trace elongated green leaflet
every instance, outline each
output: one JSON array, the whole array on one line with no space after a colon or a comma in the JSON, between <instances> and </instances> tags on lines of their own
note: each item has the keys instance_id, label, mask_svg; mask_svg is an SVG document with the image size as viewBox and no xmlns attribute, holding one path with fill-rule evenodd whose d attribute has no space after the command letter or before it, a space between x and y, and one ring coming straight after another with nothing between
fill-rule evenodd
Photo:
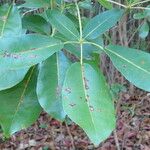
<instances>
[{"instance_id":1,"label":"elongated green leaflet","mask_svg":"<svg viewBox=\"0 0 150 150\"><path fill-rule=\"evenodd\" d=\"M107 86L104 77L101 72L98 71L93 68L88 64L83 64L85 65L81 66L80 63L76 63L71 66L67 72L66 77L64 83L62 94L63 96L63 104L64 110L68 116L84 130L95 145L97 145L108 137L112 131L115 127L115 118L113 102L112 102L110 94Z\"/></svg>"},{"instance_id":2,"label":"elongated green leaflet","mask_svg":"<svg viewBox=\"0 0 150 150\"><path fill-rule=\"evenodd\" d=\"M51 29L50 24L42 17L38 15L31 15L23 17L22 22L24 30L25 29L29 29L27 30L32 31L34 32L43 34L50 35Z\"/></svg>"},{"instance_id":3,"label":"elongated green leaflet","mask_svg":"<svg viewBox=\"0 0 150 150\"><path fill-rule=\"evenodd\" d=\"M57 52L57 53L53 55L42 63L40 64L39 69L40 69L38 78L37 87L37 93L39 102L45 111L51 115L53 117L59 120L64 120L65 116L62 106L62 95L61 97L62 86L65 76L66 71L69 65L69 61L68 60L63 53L64 52Z\"/></svg>"},{"instance_id":4,"label":"elongated green leaflet","mask_svg":"<svg viewBox=\"0 0 150 150\"><path fill-rule=\"evenodd\" d=\"M21 17L20 17L18 9L14 6L4 5L0 7L0 42L4 37L8 37L12 36L12 37L16 36L20 36L22 32L22 28ZM21 69L17 70L13 69L4 69L6 68L1 66L0 73L0 90L4 90L5 89L10 88L18 83L23 80L23 79L29 68ZM0 44L0 51L2 50ZM7 42L6 45L8 44Z\"/></svg>"},{"instance_id":5,"label":"elongated green leaflet","mask_svg":"<svg viewBox=\"0 0 150 150\"><path fill-rule=\"evenodd\" d=\"M150 54L147 53L140 50L133 49L120 46L112 45L109 46L105 48L107 49L105 51L108 55L112 61L114 65L123 75L128 80L136 86L144 90L149 91L150 91Z\"/></svg>"},{"instance_id":6,"label":"elongated green leaflet","mask_svg":"<svg viewBox=\"0 0 150 150\"><path fill-rule=\"evenodd\" d=\"M106 0L98 0L99 3L104 7L108 9L112 9L113 7L111 3Z\"/></svg>"},{"instance_id":7,"label":"elongated green leaflet","mask_svg":"<svg viewBox=\"0 0 150 150\"><path fill-rule=\"evenodd\" d=\"M17 69L21 68L30 67L46 59L53 54L63 48L63 44L60 41L50 37L40 35L36 35L32 34L34 35L22 35L21 37L11 38L13 37L8 38L4 38L0 40L0 65L2 68L9 69Z\"/></svg>"},{"instance_id":8,"label":"elongated green leaflet","mask_svg":"<svg viewBox=\"0 0 150 150\"><path fill-rule=\"evenodd\" d=\"M1 91L0 94L0 125L1 125L5 136L8 137L12 134L22 129L26 128L36 121L37 117L38 118L40 111L41 113L41 108L38 102L36 92L36 85L37 79L36 70L32 69L28 74L24 80L24 81L12 88L8 90Z\"/></svg>"},{"instance_id":9,"label":"elongated green leaflet","mask_svg":"<svg viewBox=\"0 0 150 150\"><path fill-rule=\"evenodd\" d=\"M62 34L68 39L71 40L75 40L79 39L79 33L77 29L75 27L73 22L67 17L60 12L55 10L49 11L48 9L47 14L48 18L50 23Z\"/></svg>"},{"instance_id":10,"label":"elongated green leaflet","mask_svg":"<svg viewBox=\"0 0 150 150\"><path fill-rule=\"evenodd\" d=\"M83 37L86 39L94 39L96 38L107 31L117 23L123 14L123 10L117 9L114 9L106 11L102 13L101 13L90 20L87 24L83 30Z\"/></svg>"},{"instance_id":11,"label":"elongated green leaflet","mask_svg":"<svg viewBox=\"0 0 150 150\"><path fill-rule=\"evenodd\" d=\"M21 17L20 17L18 9L14 6L4 5L2 6L0 6L0 38L2 38L4 36L16 36L21 35L22 30Z\"/></svg>"}]
</instances>

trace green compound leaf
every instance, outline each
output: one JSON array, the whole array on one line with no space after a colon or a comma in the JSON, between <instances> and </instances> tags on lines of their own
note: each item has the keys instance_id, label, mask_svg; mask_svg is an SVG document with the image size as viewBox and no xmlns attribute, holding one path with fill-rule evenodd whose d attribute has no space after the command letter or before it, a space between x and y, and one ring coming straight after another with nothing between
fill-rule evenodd
<instances>
[{"instance_id":1,"label":"green compound leaf","mask_svg":"<svg viewBox=\"0 0 150 150\"><path fill-rule=\"evenodd\" d=\"M67 72L66 77L64 83L62 94L63 96L63 104L64 110L68 116L84 130L95 145L97 145L104 140L110 135L112 131L115 127L115 113L113 103L105 80L103 75L99 70L95 69L90 65L89 64L85 64L81 67L80 63L76 63L71 66Z\"/></svg>"}]
</instances>

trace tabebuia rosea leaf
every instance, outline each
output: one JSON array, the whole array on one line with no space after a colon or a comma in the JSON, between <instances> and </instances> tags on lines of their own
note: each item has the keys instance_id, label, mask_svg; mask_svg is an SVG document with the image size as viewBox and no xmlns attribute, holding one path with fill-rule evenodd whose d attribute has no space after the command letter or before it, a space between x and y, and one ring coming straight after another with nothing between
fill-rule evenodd
<instances>
[{"instance_id":1,"label":"tabebuia rosea leaf","mask_svg":"<svg viewBox=\"0 0 150 150\"><path fill-rule=\"evenodd\" d=\"M23 81L12 88L2 91L0 91L0 124L3 130L5 136L8 137L14 133L22 129L26 128L35 122L37 118L38 118L41 111L42 110L38 102L37 96L36 93L37 72L37 70L34 66L29 72Z\"/></svg>"},{"instance_id":2,"label":"tabebuia rosea leaf","mask_svg":"<svg viewBox=\"0 0 150 150\"><path fill-rule=\"evenodd\" d=\"M150 91L150 54L136 49L120 46L114 45L110 45L106 47L105 51L112 61L115 67L121 72L124 77L136 86L146 91Z\"/></svg>"},{"instance_id":3,"label":"tabebuia rosea leaf","mask_svg":"<svg viewBox=\"0 0 150 150\"><path fill-rule=\"evenodd\" d=\"M63 44L62 42L51 37L46 36L42 35L34 34L30 34L26 35L23 35L19 37L12 37L2 38L0 41L0 66L3 68L8 69L12 68L11 69L27 68L39 63L44 60L46 59L56 52L62 49L63 48Z\"/></svg>"},{"instance_id":4,"label":"tabebuia rosea leaf","mask_svg":"<svg viewBox=\"0 0 150 150\"><path fill-rule=\"evenodd\" d=\"M71 66L67 72L64 83L62 92L63 98L63 106L64 110L71 120L72 120L80 126L87 134L91 140L95 145L97 145L108 137L111 133L115 127L115 112L113 102L110 95L105 79L102 73L97 69L94 68L90 65L86 63L83 64L83 67L80 63L76 63L72 65Z\"/></svg>"},{"instance_id":5,"label":"tabebuia rosea leaf","mask_svg":"<svg viewBox=\"0 0 150 150\"><path fill-rule=\"evenodd\" d=\"M37 85L37 91L38 99L40 104L46 112L56 119L63 121L65 117L66 116L63 110L62 103L62 87L66 72L66 71L70 65L70 63L66 56L65 56L63 52L62 53L61 51L54 54L46 60L42 62L39 66L39 73Z\"/></svg>"},{"instance_id":6,"label":"tabebuia rosea leaf","mask_svg":"<svg viewBox=\"0 0 150 150\"><path fill-rule=\"evenodd\" d=\"M86 39L94 39L103 34L107 31L117 23L117 21L119 21L123 14L123 10L119 9L112 9L107 11L106 11L99 14L90 20L86 25L83 30L83 38Z\"/></svg>"}]
</instances>

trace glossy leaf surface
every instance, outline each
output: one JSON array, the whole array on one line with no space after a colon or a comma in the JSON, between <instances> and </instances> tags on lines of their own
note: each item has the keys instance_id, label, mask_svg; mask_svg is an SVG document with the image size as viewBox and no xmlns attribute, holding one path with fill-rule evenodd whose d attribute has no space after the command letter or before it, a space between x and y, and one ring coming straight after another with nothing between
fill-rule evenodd
<instances>
[{"instance_id":1,"label":"glossy leaf surface","mask_svg":"<svg viewBox=\"0 0 150 150\"><path fill-rule=\"evenodd\" d=\"M30 16L25 16L22 21L23 25L23 28L26 29L27 29L34 32L38 33L45 34L49 35L51 31L51 28L49 23L42 17L38 15L28 15Z\"/></svg>"},{"instance_id":2,"label":"glossy leaf surface","mask_svg":"<svg viewBox=\"0 0 150 150\"><path fill-rule=\"evenodd\" d=\"M12 134L22 129L26 128L36 121L37 117L38 118L40 111L41 113L41 108L38 102L36 92L36 83L37 79L35 70L33 68L26 77L23 82L20 83L14 87L10 89L2 91L0 91L0 123L4 132L4 134L7 138L8 137Z\"/></svg>"},{"instance_id":3,"label":"glossy leaf surface","mask_svg":"<svg viewBox=\"0 0 150 150\"><path fill-rule=\"evenodd\" d=\"M16 36L20 36L22 31L22 28L21 17L20 17L18 9L17 10L16 6L10 6L6 4L1 6L0 7L0 39L1 41L4 37L8 37L12 36L12 37ZM3 67L1 67L0 72L0 90L3 90L11 87L15 85L21 81L24 77L28 70L28 68L16 70L12 69L6 69ZM2 50L0 44L0 51ZM7 46L7 43L6 44Z\"/></svg>"},{"instance_id":4,"label":"glossy leaf surface","mask_svg":"<svg viewBox=\"0 0 150 150\"><path fill-rule=\"evenodd\" d=\"M81 67L80 63L76 63L71 66L67 72L63 88L63 104L64 110L68 116L84 130L95 145L97 145L108 137L112 131L115 127L115 117L113 104L106 82L102 73L95 69L90 65L89 64L85 64Z\"/></svg>"},{"instance_id":5,"label":"glossy leaf surface","mask_svg":"<svg viewBox=\"0 0 150 150\"><path fill-rule=\"evenodd\" d=\"M73 22L67 17L60 12L55 10L51 11L47 11L47 15L49 19L49 22L62 34L68 39L71 40L75 40L79 39L79 33L77 29L75 27Z\"/></svg>"},{"instance_id":6,"label":"glossy leaf surface","mask_svg":"<svg viewBox=\"0 0 150 150\"><path fill-rule=\"evenodd\" d=\"M128 80L136 86L144 90L149 91L150 91L150 54L145 52L143 52L140 50L138 50L130 48L123 47L121 46L111 45L107 47L105 52L108 54L112 61L114 65L123 75Z\"/></svg>"},{"instance_id":7,"label":"glossy leaf surface","mask_svg":"<svg viewBox=\"0 0 150 150\"><path fill-rule=\"evenodd\" d=\"M63 48L63 44L60 41L50 37L40 35L36 35L32 34L34 35L22 35L21 37L11 38L13 37L8 38L4 38L0 40L0 65L2 68L9 69L17 69L21 68L30 67L46 59L53 54Z\"/></svg>"},{"instance_id":8,"label":"glossy leaf surface","mask_svg":"<svg viewBox=\"0 0 150 150\"><path fill-rule=\"evenodd\" d=\"M10 88L22 81L24 77L29 69L30 68L23 68L25 69L13 70L9 69L11 70L2 70L1 68L0 73L0 91L6 89Z\"/></svg>"},{"instance_id":9,"label":"glossy leaf surface","mask_svg":"<svg viewBox=\"0 0 150 150\"><path fill-rule=\"evenodd\" d=\"M39 65L39 69L40 69L38 78L37 89L37 93L39 101L39 102L45 111L50 114L50 115L56 119L60 120L64 120L65 116L62 106L62 95L61 97L62 86L65 76L66 71L69 65L69 62L65 55L64 56L63 52L57 52L57 53L53 55L49 58L43 62Z\"/></svg>"},{"instance_id":10,"label":"glossy leaf surface","mask_svg":"<svg viewBox=\"0 0 150 150\"><path fill-rule=\"evenodd\" d=\"M117 9L113 9L111 10L106 11L102 13L101 13L90 20L87 24L83 30L83 35L85 39L94 39L96 38L107 31L117 23L121 17L123 13L123 10Z\"/></svg>"}]
</instances>

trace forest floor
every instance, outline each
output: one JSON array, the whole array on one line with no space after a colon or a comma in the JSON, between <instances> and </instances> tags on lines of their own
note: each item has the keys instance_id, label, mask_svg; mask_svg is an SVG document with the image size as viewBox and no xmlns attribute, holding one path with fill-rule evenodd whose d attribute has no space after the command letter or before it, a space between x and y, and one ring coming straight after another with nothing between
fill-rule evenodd
<instances>
[{"instance_id":1,"label":"forest floor","mask_svg":"<svg viewBox=\"0 0 150 150\"><path fill-rule=\"evenodd\" d=\"M117 105L117 127L116 132L113 132L111 136L97 147L90 143L88 138L82 130L76 125L72 123L71 125L62 124L48 116L48 115L43 112L37 122L26 130L23 130L17 133L7 140L2 140L2 132L0 135L0 150L117 150L118 144L120 145L120 150L150 150L150 93L146 93L138 89L134 90L134 91L134 96L130 96L129 92L125 92L121 94L121 98ZM116 136L114 136L117 135L117 139ZM118 138L118 143L117 141Z\"/></svg>"}]
</instances>

